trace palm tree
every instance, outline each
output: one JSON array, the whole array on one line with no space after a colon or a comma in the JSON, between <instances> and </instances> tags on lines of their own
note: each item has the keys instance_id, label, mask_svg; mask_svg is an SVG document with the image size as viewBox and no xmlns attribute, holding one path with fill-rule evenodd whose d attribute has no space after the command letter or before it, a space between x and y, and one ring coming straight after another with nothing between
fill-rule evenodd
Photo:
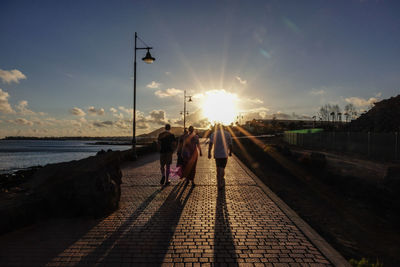
<instances>
[{"instance_id":1,"label":"palm tree","mask_svg":"<svg viewBox=\"0 0 400 267\"><path fill-rule=\"evenodd\" d=\"M342 122L342 116L341 118L342 114L343 113L338 112L340 113L337 113L338 121L341 122Z\"/></svg>"},{"instance_id":2,"label":"palm tree","mask_svg":"<svg viewBox=\"0 0 400 267\"><path fill-rule=\"evenodd\" d=\"M334 124L335 120L335 112L331 112L330 114L332 118L332 121Z\"/></svg>"}]
</instances>

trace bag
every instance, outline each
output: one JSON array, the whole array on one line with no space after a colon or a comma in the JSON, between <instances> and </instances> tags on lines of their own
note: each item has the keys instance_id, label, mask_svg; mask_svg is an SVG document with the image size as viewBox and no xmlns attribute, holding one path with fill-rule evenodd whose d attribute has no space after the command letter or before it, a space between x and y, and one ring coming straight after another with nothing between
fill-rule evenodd
<instances>
[{"instance_id":1,"label":"bag","mask_svg":"<svg viewBox=\"0 0 400 267\"><path fill-rule=\"evenodd\" d=\"M183 171L181 166L175 166L177 167L172 167L170 171L170 174L169 179L172 181L178 181L181 177L182 179Z\"/></svg>"}]
</instances>

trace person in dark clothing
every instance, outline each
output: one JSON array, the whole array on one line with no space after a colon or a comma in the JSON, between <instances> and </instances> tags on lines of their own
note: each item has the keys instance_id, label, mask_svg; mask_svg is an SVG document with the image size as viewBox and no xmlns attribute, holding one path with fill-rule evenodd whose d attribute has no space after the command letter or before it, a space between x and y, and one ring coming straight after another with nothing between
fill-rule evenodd
<instances>
[{"instance_id":1,"label":"person in dark clothing","mask_svg":"<svg viewBox=\"0 0 400 267\"><path fill-rule=\"evenodd\" d=\"M168 185L170 182L169 183L170 166L172 162L172 155L176 145L176 141L175 136L171 133L170 132L171 127L168 123L165 126L165 131L159 134L158 138L158 142L160 149L160 168L162 176L160 183L162 186L165 182L165 185Z\"/></svg>"}]
</instances>

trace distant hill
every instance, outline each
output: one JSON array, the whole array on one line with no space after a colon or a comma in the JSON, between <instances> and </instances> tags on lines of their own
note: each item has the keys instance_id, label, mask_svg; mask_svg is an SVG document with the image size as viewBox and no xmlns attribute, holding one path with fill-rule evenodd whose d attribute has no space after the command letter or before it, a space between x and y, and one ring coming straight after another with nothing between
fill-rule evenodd
<instances>
[{"instance_id":1,"label":"distant hill","mask_svg":"<svg viewBox=\"0 0 400 267\"><path fill-rule=\"evenodd\" d=\"M400 132L400 94L398 96L383 100L374 104L374 107L367 112L363 114L357 119L351 122L349 126L352 131L373 132Z\"/></svg>"},{"instance_id":2,"label":"distant hill","mask_svg":"<svg viewBox=\"0 0 400 267\"><path fill-rule=\"evenodd\" d=\"M142 134L137 137L148 137L157 138L159 134L165 130L165 128L163 127L160 128L155 130L151 132L146 134ZM170 132L176 136L179 136L183 134L183 127L171 127L171 128Z\"/></svg>"}]
</instances>

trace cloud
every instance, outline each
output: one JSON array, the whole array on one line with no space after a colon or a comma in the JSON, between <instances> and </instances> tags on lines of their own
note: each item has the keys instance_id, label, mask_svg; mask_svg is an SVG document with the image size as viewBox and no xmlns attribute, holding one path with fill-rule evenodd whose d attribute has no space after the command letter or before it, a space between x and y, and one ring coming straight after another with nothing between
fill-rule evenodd
<instances>
[{"instance_id":1,"label":"cloud","mask_svg":"<svg viewBox=\"0 0 400 267\"><path fill-rule=\"evenodd\" d=\"M82 109L75 107L71 109L70 108L70 113L76 116L85 116L86 114Z\"/></svg>"},{"instance_id":2,"label":"cloud","mask_svg":"<svg viewBox=\"0 0 400 267\"><path fill-rule=\"evenodd\" d=\"M153 81L152 82L146 85L146 87L153 89L159 88L161 84L162 83L160 83Z\"/></svg>"},{"instance_id":3,"label":"cloud","mask_svg":"<svg viewBox=\"0 0 400 267\"><path fill-rule=\"evenodd\" d=\"M116 113L117 111L118 110L113 107L111 107L110 110L111 112Z\"/></svg>"},{"instance_id":4,"label":"cloud","mask_svg":"<svg viewBox=\"0 0 400 267\"><path fill-rule=\"evenodd\" d=\"M189 113L190 114L186 116L186 127L193 125L194 127L201 128L207 128L210 124L209 120L205 117L201 109L198 109L193 112ZM174 120L173 123L176 124L183 126L183 119L182 117Z\"/></svg>"},{"instance_id":5,"label":"cloud","mask_svg":"<svg viewBox=\"0 0 400 267\"><path fill-rule=\"evenodd\" d=\"M8 114L12 114L16 112L12 109L12 108L8 101L9 95L8 93L4 91L0 88L0 112Z\"/></svg>"},{"instance_id":6,"label":"cloud","mask_svg":"<svg viewBox=\"0 0 400 267\"><path fill-rule=\"evenodd\" d=\"M234 77L239 81L240 84L245 85L247 84L247 81L238 76Z\"/></svg>"},{"instance_id":7,"label":"cloud","mask_svg":"<svg viewBox=\"0 0 400 267\"><path fill-rule=\"evenodd\" d=\"M249 103L256 104L262 104L265 103L261 100L257 98L251 99L252 98L247 98L245 101Z\"/></svg>"},{"instance_id":8,"label":"cloud","mask_svg":"<svg viewBox=\"0 0 400 267\"><path fill-rule=\"evenodd\" d=\"M270 110L269 109L264 107L259 107L261 108L249 109L245 110L239 113L238 118L238 119L240 123L244 123L245 121L249 121L255 119L268 119L269 117L270 116L266 113Z\"/></svg>"},{"instance_id":9,"label":"cloud","mask_svg":"<svg viewBox=\"0 0 400 267\"><path fill-rule=\"evenodd\" d=\"M0 69L0 79L5 83L9 84L13 82L18 83L19 83L19 80L24 79L26 79L26 76L20 71L16 69L14 69L10 71Z\"/></svg>"},{"instance_id":10,"label":"cloud","mask_svg":"<svg viewBox=\"0 0 400 267\"><path fill-rule=\"evenodd\" d=\"M119 120L114 123L114 124L117 128L124 129L130 129L131 125L125 121L121 120Z\"/></svg>"},{"instance_id":11,"label":"cloud","mask_svg":"<svg viewBox=\"0 0 400 267\"><path fill-rule=\"evenodd\" d=\"M133 116L133 109L124 107L125 106L119 106L118 109L130 115L131 116Z\"/></svg>"},{"instance_id":12,"label":"cloud","mask_svg":"<svg viewBox=\"0 0 400 267\"><path fill-rule=\"evenodd\" d=\"M318 89L313 89L309 92L311 95L320 96L327 94L326 93L323 89L317 90Z\"/></svg>"},{"instance_id":13,"label":"cloud","mask_svg":"<svg viewBox=\"0 0 400 267\"><path fill-rule=\"evenodd\" d=\"M161 110L155 110L151 111L149 116L147 118L148 122L152 122L153 123L162 125L168 123L167 119L166 121L166 116L165 111Z\"/></svg>"},{"instance_id":14,"label":"cloud","mask_svg":"<svg viewBox=\"0 0 400 267\"><path fill-rule=\"evenodd\" d=\"M203 118L203 119L197 121L193 123L192 124L193 127L198 128L208 128L211 124L207 118Z\"/></svg>"},{"instance_id":15,"label":"cloud","mask_svg":"<svg viewBox=\"0 0 400 267\"><path fill-rule=\"evenodd\" d=\"M157 90L155 93L155 95L161 98L163 98L175 96L183 93L183 90L173 88L169 88L165 90Z\"/></svg>"},{"instance_id":16,"label":"cloud","mask_svg":"<svg viewBox=\"0 0 400 267\"><path fill-rule=\"evenodd\" d=\"M370 106L376 102L380 101L379 100L380 94L377 94L376 97L372 97L368 99L366 99L359 97L353 97L345 98L345 101L352 104L357 107L366 107Z\"/></svg>"},{"instance_id":17,"label":"cloud","mask_svg":"<svg viewBox=\"0 0 400 267\"><path fill-rule=\"evenodd\" d=\"M150 128L149 124L145 122L140 121L136 123L137 130L138 129L145 130Z\"/></svg>"},{"instance_id":18,"label":"cloud","mask_svg":"<svg viewBox=\"0 0 400 267\"><path fill-rule=\"evenodd\" d=\"M35 115L37 114L33 111L29 109L28 108L28 101L24 100L23 100L19 102L17 106L16 104L16 109L18 110L18 114L25 115Z\"/></svg>"},{"instance_id":19,"label":"cloud","mask_svg":"<svg viewBox=\"0 0 400 267\"><path fill-rule=\"evenodd\" d=\"M97 115L101 116L104 115L105 112L103 108L97 109L95 107L91 106L88 109L88 114L94 116L92 115Z\"/></svg>"},{"instance_id":20,"label":"cloud","mask_svg":"<svg viewBox=\"0 0 400 267\"><path fill-rule=\"evenodd\" d=\"M95 121L97 122L93 122L93 126L98 127L108 127L113 126L114 122L110 121Z\"/></svg>"},{"instance_id":21,"label":"cloud","mask_svg":"<svg viewBox=\"0 0 400 267\"><path fill-rule=\"evenodd\" d=\"M121 113L114 113L113 116L119 119L123 119L124 117L125 116Z\"/></svg>"},{"instance_id":22,"label":"cloud","mask_svg":"<svg viewBox=\"0 0 400 267\"><path fill-rule=\"evenodd\" d=\"M32 126L33 124L33 122L26 120L28 119L22 118L18 118L14 120L10 120L7 122L13 123L19 125L25 125Z\"/></svg>"}]
</instances>

